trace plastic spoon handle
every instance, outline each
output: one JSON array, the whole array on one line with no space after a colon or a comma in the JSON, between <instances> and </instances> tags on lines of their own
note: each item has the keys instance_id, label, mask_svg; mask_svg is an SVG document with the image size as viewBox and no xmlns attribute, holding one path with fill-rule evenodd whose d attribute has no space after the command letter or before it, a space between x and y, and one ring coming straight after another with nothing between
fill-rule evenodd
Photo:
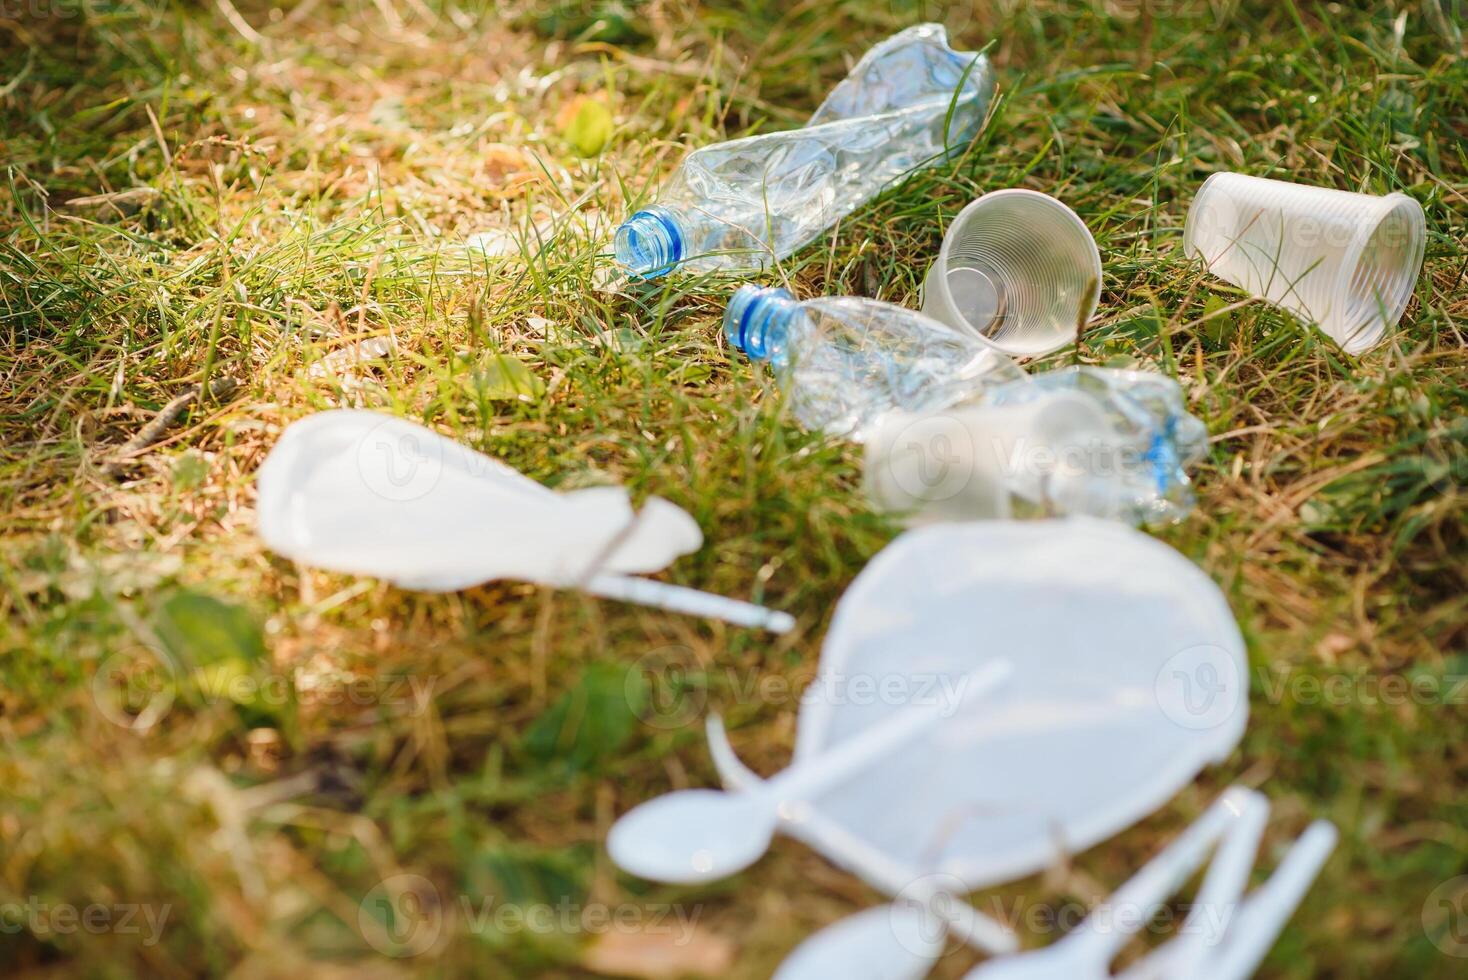
<instances>
[{"instance_id":1,"label":"plastic spoon handle","mask_svg":"<svg viewBox=\"0 0 1468 980\"><path fill-rule=\"evenodd\" d=\"M591 577L576 586L590 594L691 615L711 618L750 628L762 628L777 633L787 633L795 624L794 618L787 613L773 610L747 602L641 577L602 573Z\"/></svg>"},{"instance_id":2,"label":"plastic spoon handle","mask_svg":"<svg viewBox=\"0 0 1468 980\"><path fill-rule=\"evenodd\" d=\"M1102 972L1135 933L1149 922L1164 900L1173 894L1202 864L1211 849L1232 822L1248 808L1246 789L1231 788L1166 848L1155 856L1105 903L1107 908L1125 913L1121 915L1092 913L1079 928L1062 942L1079 946L1088 957L1094 958Z\"/></svg>"},{"instance_id":3,"label":"plastic spoon handle","mask_svg":"<svg viewBox=\"0 0 1468 980\"><path fill-rule=\"evenodd\" d=\"M840 866L855 873L888 895L896 896L908 891L912 883L922 879L924 874L894 859L813 808L804 808L798 820L781 819L783 824L803 840L819 840L822 852ZM1019 946L1014 934L997 920L980 912L965 902L956 901L948 911L947 924L951 933L967 944L983 952L999 955L1015 952ZM717 714L710 714L706 721L706 732L715 767L728 791L752 792L764 784L764 780L745 766L734 753L721 719Z\"/></svg>"},{"instance_id":4,"label":"plastic spoon handle","mask_svg":"<svg viewBox=\"0 0 1468 980\"><path fill-rule=\"evenodd\" d=\"M957 696L951 703L944 699L906 706L898 715L865 730L818 756L785 770L764 783L757 792L777 803L811 800L870 764L876 759L950 718L964 702L988 692L1005 680L1013 670L1008 660L997 660L965 675L957 686Z\"/></svg>"},{"instance_id":5,"label":"plastic spoon handle","mask_svg":"<svg viewBox=\"0 0 1468 980\"><path fill-rule=\"evenodd\" d=\"M1206 980L1245 980L1253 974L1298 906L1336 845L1338 833L1333 824L1322 820L1312 824L1292 847L1271 878L1251 895L1235 917L1224 947L1206 974Z\"/></svg>"}]
</instances>

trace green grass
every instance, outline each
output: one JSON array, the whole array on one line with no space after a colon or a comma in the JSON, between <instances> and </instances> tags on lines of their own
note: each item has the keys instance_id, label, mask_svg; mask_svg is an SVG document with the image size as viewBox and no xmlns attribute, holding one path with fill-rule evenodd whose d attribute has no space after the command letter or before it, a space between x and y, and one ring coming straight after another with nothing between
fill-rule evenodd
<instances>
[{"instance_id":1,"label":"green grass","mask_svg":"<svg viewBox=\"0 0 1468 980\"><path fill-rule=\"evenodd\" d=\"M628 706L628 667L691 664L694 702L723 710L743 756L764 773L784 765L793 741L794 704L754 681L809 679L832 604L895 529L863 504L857 450L795 428L765 373L727 351L717 328L727 285L684 280L624 295L598 288L604 234L693 144L798 123L863 47L926 14L948 20L966 47L993 40L1002 94L987 128L958 163L913 177L778 270L803 295L856 293L910 304L947 220L983 190L1023 185L1061 196L1095 231L1106 265L1100 317L1056 363L1133 363L1176 375L1213 435L1194 517L1163 535L1223 586L1248 638L1255 671L1251 727L1240 749L1152 819L1051 873L977 897L1006 909L1089 902L1108 892L1232 780L1261 785L1276 804L1263 866L1314 816L1337 822L1342 844L1260 975L1279 978L1454 977L1463 965L1432 942L1445 923L1434 889L1468 870L1464 497L1468 68L1458 0L1326 5L1296 0L1027 3L722 3L530 4L406 0L306 5L282 18L263 3L240 3L241 31L213 3L57 2L0 8L0 514L0 950L0 970L107 976L294 975L312 960L350 975L580 976L595 930L476 921L469 909L599 904L636 913L671 904L698 917L698 950L733 944L732 977L765 977L799 939L878 897L801 846L783 840L751 871L707 889L657 887L618 875L599 847L615 814L673 786L714 784L696 709L672 713L679 725L644 724ZM666 573L671 580L790 609L801 627L783 639L513 583L433 597L299 568L264 551L253 536L253 472L286 423L337 404L372 406L428 422L557 487L616 481L685 506L710 542ZM1418 199L1428 214L1427 264L1406 317L1387 345L1356 360L1284 314L1257 303L1199 322L1242 295L1182 260L1180 224L1195 188L1220 168ZM156 410L194 384L224 376L243 382L237 397L194 407L117 477L103 468ZM443 929L420 956L387 958L368 943L383 900ZM577 157L565 126L581 97L605 98L617 128L596 157ZM464 250L467 235L516 229L522 254L490 259ZM108 927L59 929L54 908L99 903ZM392 351L365 367L330 354L384 336ZM166 918L158 932L116 918L129 903ZM68 200L138 188L146 200L69 206ZM500 355L517 358L534 381L508 385ZM955 949L938 973L955 978L973 961ZM1372 697L1405 677L1424 695Z\"/></svg>"}]
</instances>

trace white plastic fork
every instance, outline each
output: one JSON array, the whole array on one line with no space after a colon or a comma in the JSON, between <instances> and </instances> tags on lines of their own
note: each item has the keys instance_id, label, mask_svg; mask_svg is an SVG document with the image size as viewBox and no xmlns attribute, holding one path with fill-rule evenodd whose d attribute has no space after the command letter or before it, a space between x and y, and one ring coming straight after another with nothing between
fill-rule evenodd
<instances>
[{"instance_id":1,"label":"white plastic fork","mask_svg":"<svg viewBox=\"0 0 1468 980\"><path fill-rule=\"evenodd\" d=\"M995 959L967 973L966 980L1103 980L1110 977L1110 963L1129 939L1153 918L1162 905L1203 863L1215 843L1235 833L1244 819L1245 837L1260 812L1267 814L1267 804L1259 794L1236 786L1225 792L1205 813L1116 892L1106 905L1092 913L1075 931L1042 950ZM1245 876L1252 859L1241 846L1220 855L1220 870L1209 876L1214 894L1225 895L1240 873L1239 862L1243 861L1242 872ZM1178 955L1190 956L1187 946Z\"/></svg>"},{"instance_id":2,"label":"white plastic fork","mask_svg":"<svg viewBox=\"0 0 1468 980\"><path fill-rule=\"evenodd\" d=\"M1271 877L1244 900L1234 912L1221 942L1212 956L1202 962L1194 974L1181 973L1175 958L1181 938L1164 944L1117 976L1117 980L1165 980L1195 977L1199 980L1244 980L1253 975L1311 885L1336 845L1338 833L1333 824L1322 820L1312 824L1291 847Z\"/></svg>"}]
</instances>

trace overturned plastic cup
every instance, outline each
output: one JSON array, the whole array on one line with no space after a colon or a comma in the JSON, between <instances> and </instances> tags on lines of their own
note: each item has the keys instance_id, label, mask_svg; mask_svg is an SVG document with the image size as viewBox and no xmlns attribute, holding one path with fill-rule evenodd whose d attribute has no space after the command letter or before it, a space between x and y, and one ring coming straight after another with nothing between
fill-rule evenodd
<instances>
[{"instance_id":1,"label":"overturned plastic cup","mask_svg":"<svg viewBox=\"0 0 1468 980\"><path fill-rule=\"evenodd\" d=\"M1006 189L987 193L965 207L948 227L937 261L930 267L923 286L923 312L955 328L976 335L1002 352L1017 356L1044 355L1075 341L1080 329L1093 314L1100 296L1101 262L1095 240L1082 220L1069 207L1049 195L1023 189Z\"/></svg>"},{"instance_id":2,"label":"overturned plastic cup","mask_svg":"<svg viewBox=\"0 0 1468 980\"><path fill-rule=\"evenodd\" d=\"M1405 312L1423 263L1426 234L1425 217L1419 202L1400 192L1376 196L1223 172L1208 177L1189 208L1184 231L1184 254L1200 257L1215 275L1317 326L1350 354L1361 353L1379 343Z\"/></svg>"}]
</instances>

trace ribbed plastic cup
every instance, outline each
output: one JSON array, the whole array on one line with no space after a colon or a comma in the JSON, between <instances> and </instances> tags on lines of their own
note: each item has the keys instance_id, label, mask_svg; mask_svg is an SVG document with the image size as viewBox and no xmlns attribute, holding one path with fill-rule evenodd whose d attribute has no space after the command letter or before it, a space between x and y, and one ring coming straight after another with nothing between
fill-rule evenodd
<instances>
[{"instance_id":1,"label":"ribbed plastic cup","mask_svg":"<svg viewBox=\"0 0 1468 980\"><path fill-rule=\"evenodd\" d=\"M1379 343L1402 316L1422 267L1426 234L1424 211L1414 199L1402 193L1376 196L1223 172L1208 177L1190 206L1184 232L1184 254L1201 258L1215 275L1318 326L1348 353L1360 353Z\"/></svg>"},{"instance_id":2,"label":"ribbed plastic cup","mask_svg":"<svg viewBox=\"0 0 1468 980\"><path fill-rule=\"evenodd\" d=\"M1007 189L987 193L962 209L945 234L938 259L930 268L923 286L923 312L949 325L974 334L1006 354L1021 356L1049 353L1075 341L1080 328L1093 314L1100 296L1101 260L1094 238L1076 213L1053 197L1026 189Z\"/></svg>"}]
</instances>

